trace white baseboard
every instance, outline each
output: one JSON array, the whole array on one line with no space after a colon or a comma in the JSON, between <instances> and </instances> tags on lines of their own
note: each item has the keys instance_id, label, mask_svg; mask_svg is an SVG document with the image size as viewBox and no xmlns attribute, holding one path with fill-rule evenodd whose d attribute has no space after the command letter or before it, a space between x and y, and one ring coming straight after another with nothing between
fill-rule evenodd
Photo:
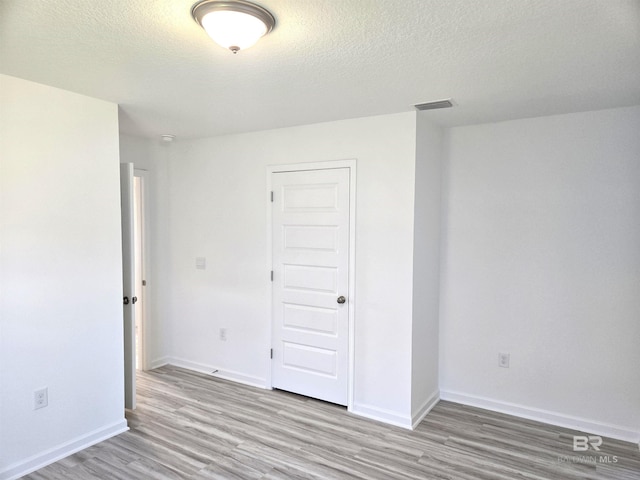
<instances>
[{"instance_id":1,"label":"white baseboard","mask_svg":"<svg viewBox=\"0 0 640 480\"><path fill-rule=\"evenodd\" d=\"M436 406L440 399L440 393L437 389L420 407L417 411L412 413L412 424L411 428L415 429L418 425L431 410Z\"/></svg>"},{"instance_id":2,"label":"white baseboard","mask_svg":"<svg viewBox=\"0 0 640 480\"><path fill-rule=\"evenodd\" d=\"M230 370L226 370L219 367L199 363L175 357L165 357L165 364L169 364L190 370L211 375L220 378L259 388L265 389L270 388L266 383L266 379L248 375L238 372Z\"/></svg>"},{"instance_id":3,"label":"white baseboard","mask_svg":"<svg viewBox=\"0 0 640 480\"><path fill-rule=\"evenodd\" d=\"M40 453L17 463L11 465L0 472L0 480L14 480L37 470L82 450L128 430L127 421L124 419L115 423L99 429Z\"/></svg>"},{"instance_id":4,"label":"white baseboard","mask_svg":"<svg viewBox=\"0 0 640 480\"><path fill-rule=\"evenodd\" d=\"M439 399L494 411L528 419L579 431L612 438L637 444L640 442L640 432L631 430L622 426L604 423L545 410L526 406L453 391L441 390Z\"/></svg>"},{"instance_id":5,"label":"white baseboard","mask_svg":"<svg viewBox=\"0 0 640 480\"><path fill-rule=\"evenodd\" d=\"M393 411L369 405L355 403L349 411L354 414L360 416L388 424L393 425L407 429L412 429L412 420L408 415L404 415L398 412Z\"/></svg>"},{"instance_id":6,"label":"white baseboard","mask_svg":"<svg viewBox=\"0 0 640 480\"><path fill-rule=\"evenodd\" d=\"M169 363L169 357L162 357L152 361L147 365L149 370L153 370L154 369L159 368Z\"/></svg>"}]
</instances>

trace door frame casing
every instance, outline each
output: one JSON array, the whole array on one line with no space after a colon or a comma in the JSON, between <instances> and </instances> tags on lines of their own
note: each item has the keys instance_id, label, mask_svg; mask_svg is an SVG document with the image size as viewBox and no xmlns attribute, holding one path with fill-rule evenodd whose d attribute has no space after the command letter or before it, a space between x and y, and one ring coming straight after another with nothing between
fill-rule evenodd
<instances>
[{"instance_id":1,"label":"door frame casing","mask_svg":"<svg viewBox=\"0 0 640 480\"><path fill-rule=\"evenodd\" d=\"M276 173L349 168L349 262L348 299L349 310L348 317L348 356L347 377L347 411L352 411L354 396L355 352L355 251L356 225L356 159L346 159L304 163L273 165L267 166L267 187L266 194L267 226L267 265L265 278L269 285L268 316L270 320L269 327L269 344L266 352L268 355L273 345L273 283L270 276L273 269L273 240L271 190L272 192L272 175ZM272 376L272 362L269 360L266 374L267 388L273 389Z\"/></svg>"},{"instance_id":2,"label":"door frame casing","mask_svg":"<svg viewBox=\"0 0 640 480\"><path fill-rule=\"evenodd\" d=\"M148 265L147 258L149 250L149 216L147 211L149 203L148 200L148 193L149 173L147 169L134 168L134 178L138 176L141 180L140 185L140 202L141 200L140 212L141 216L140 223L142 229L141 234L142 238L141 265L142 280L148 280ZM139 370L146 371L148 367L147 342L146 344L147 323L149 303L148 299L147 288L143 288L141 294L143 305L141 318L136 320L140 327L140 345L139 357L140 361Z\"/></svg>"}]
</instances>

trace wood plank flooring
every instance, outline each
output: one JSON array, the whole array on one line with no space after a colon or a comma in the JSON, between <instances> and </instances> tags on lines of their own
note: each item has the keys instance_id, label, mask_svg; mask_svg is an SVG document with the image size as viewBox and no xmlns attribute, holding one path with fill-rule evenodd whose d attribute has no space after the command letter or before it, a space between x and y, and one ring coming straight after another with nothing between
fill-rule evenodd
<instances>
[{"instance_id":1,"label":"wood plank flooring","mask_svg":"<svg viewBox=\"0 0 640 480\"><path fill-rule=\"evenodd\" d=\"M572 451L573 431L452 403L440 402L414 432L350 415L344 408L284 392L257 389L169 366L138 375L138 409L127 413L130 431L96 445L24 477L30 480L131 480L290 479L443 480L520 479L545 480L612 479L619 480L640 479L640 452L638 445L605 438L598 455Z\"/></svg>"}]
</instances>

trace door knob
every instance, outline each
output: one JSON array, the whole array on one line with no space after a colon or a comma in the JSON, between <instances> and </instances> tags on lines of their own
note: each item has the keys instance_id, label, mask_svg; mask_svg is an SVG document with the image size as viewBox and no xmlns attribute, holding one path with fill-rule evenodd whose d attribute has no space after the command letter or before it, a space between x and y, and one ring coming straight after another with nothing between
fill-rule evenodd
<instances>
[{"instance_id":1,"label":"door knob","mask_svg":"<svg viewBox=\"0 0 640 480\"><path fill-rule=\"evenodd\" d=\"M124 305L128 305L129 303L129 299L126 295L123 299L123 301Z\"/></svg>"},{"instance_id":2,"label":"door knob","mask_svg":"<svg viewBox=\"0 0 640 480\"><path fill-rule=\"evenodd\" d=\"M340 304L344 304L346 302L346 298L343 296L339 296L337 299L337 303Z\"/></svg>"}]
</instances>

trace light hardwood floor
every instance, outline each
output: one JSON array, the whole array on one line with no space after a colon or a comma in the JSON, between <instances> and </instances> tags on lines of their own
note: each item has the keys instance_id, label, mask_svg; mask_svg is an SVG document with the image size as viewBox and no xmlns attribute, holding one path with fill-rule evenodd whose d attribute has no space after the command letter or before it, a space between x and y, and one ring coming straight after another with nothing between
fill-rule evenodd
<instances>
[{"instance_id":1,"label":"light hardwood floor","mask_svg":"<svg viewBox=\"0 0 640 480\"><path fill-rule=\"evenodd\" d=\"M573 452L572 443L574 431L441 401L413 432L350 415L344 408L284 392L257 389L169 366L138 375L138 409L126 413L131 430L24 477L31 480L154 479L344 479L349 478L391 480L395 479L502 480L524 479L547 480L604 479L640 479L640 452L637 445L605 438L598 455ZM599 462L601 456L610 459L612 463ZM587 458L587 463L573 463Z\"/></svg>"}]
</instances>

